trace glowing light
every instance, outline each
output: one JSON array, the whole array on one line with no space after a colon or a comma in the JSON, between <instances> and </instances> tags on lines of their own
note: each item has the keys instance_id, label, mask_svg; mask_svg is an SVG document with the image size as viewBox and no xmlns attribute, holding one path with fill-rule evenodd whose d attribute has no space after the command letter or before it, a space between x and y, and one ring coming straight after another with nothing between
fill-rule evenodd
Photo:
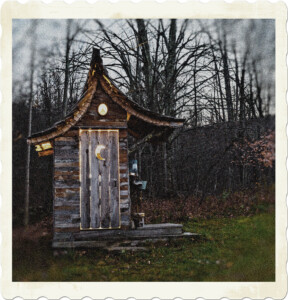
<instances>
[{"instance_id":1,"label":"glowing light","mask_svg":"<svg viewBox=\"0 0 288 300\"><path fill-rule=\"evenodd\" d=\"M40 144L35 145L35 150L38 152L42 152L40 151L51 149L53 148L51 143L48 141L49 142L45 142Z\"/></svg>"},{"instance_id":2,"label":"glowing light","mask_svg":"<svg viewBox=\"0 0 288 300\"><path fill-rule=\"evenodd\" d=\"M106 104L102 103L98 106L98 112L101 116L105 116L107 114L108 110L108 108Z\"/></svg>"},{"instance_id":3,"label":"glowing light","mask_svg":"<svg viewBox=\"0 0 288 300\"><path fill-rule=\"evenodd\" d=\"M51 149L52 147L51 143L49 142L44 142L46 143L41 143L41 146L43 150Z\"/></svg>"},{"instance_id":4,"label":"glowing light","mask_svg":"<svg viewBox=\"0 0 288 300\"><path fill-rule=\"evenodd\" d=\"M38 152L43 150L40 145L35 145L35 150Z\"/></svg>"}]
</instances>

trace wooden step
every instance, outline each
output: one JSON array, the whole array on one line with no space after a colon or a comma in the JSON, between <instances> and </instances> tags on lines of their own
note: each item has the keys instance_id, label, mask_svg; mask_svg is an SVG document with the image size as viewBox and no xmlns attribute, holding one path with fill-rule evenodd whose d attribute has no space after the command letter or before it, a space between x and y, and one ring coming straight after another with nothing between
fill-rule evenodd
<instances>
[{"instance_id":1,"label":"wooden step","mask_svg":"<svg viewBox=\"0 0 288 300\"><path fill-rule=\"evenodd\" d=\"M182 238L188 238L193 240L197 240L203 237L199 234L195 233L184 233L175 235L155 236L150 236L130 237L129 239L124 237L100 239L101 240L81 240L75 241L53 240L52 248L104 248L108 249L110 247L133 247L138 248L145 244L146 242L153 243L161 242L171 240Z\"/></svg>"},{"instance_id":2,"label":"wooden step","mask_svg":"<svg viewBox=\"0 0 288 300\"><path fill-rule=\"evenodd\" d=\"M120 251L120 253L128 251L129 252L144 251L148 251L148 248L144 247L128 246L124 247L116 246L110 246L112 247L107 247L106 250L108 250L110 252L114 252L119 253Z\"/></svg>"},{"instance_id":3,"label":"wooden step","mask_svg":"<svg viewBox=\"0 0 288 300\"><path fill-rule=\"evenodd\" d=\"M165 224L148 224L138 228L129 230L113 229L106 229L82 231L78 233L74 233L72 238L74 241L89 240L113 239L125 238L129 239L130 238L136 238L141 237L145 238L154 237L160 237L174 235L182 235L182 224L163 223Z\"/></svg>"}]
</instances>

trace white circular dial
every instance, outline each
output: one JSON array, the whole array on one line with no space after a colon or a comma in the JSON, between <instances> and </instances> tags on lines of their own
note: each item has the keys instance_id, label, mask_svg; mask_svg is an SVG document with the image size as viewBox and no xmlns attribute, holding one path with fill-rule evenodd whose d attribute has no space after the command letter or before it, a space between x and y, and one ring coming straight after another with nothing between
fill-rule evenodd
<instances>
[{"instance_id":1,"label":"white circular dial","mask_svg":"<svg viewBox=\"0 0 288 300\"><path fill-rule=\"evenodd\" d=\"M99 105L98 108L98 112L101 116L105 116L107 114L108 110L108 108L106 104L103 103Z\"/></svg>"}]
</instances>

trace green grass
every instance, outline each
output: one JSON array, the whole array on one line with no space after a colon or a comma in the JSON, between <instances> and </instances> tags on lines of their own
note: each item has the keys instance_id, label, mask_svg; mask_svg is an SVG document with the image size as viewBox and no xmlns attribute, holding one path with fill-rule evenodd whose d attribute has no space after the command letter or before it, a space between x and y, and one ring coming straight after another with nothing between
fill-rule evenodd
<instances>
[{"instance_id":1,"label":"green grass","mask_svg":"<svg viewBox=\"0 0 288 300\"><path fill-rule=\"evenodd\" d=\"M42 237L36 242L21 241L21 246L14 241L13 258L13 281L275 281L275 224L274 213L263 213L249 217L227 218L205 220L201 219L192 220L184 224L184 230L203 234L205 238L195 241L183 239L166 243L162 242L156 245L148 245L150 251L133 253L127 252L112 254L102 250L69 250L67 255L54 256L51 247L51 236Z\"/></svg>"}]
</instances>

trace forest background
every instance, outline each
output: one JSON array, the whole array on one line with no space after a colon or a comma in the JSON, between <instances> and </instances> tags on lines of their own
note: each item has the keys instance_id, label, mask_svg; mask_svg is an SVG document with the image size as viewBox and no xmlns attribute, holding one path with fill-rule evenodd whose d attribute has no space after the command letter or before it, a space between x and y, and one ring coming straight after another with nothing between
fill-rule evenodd
<instances>
[{"instance_id":1,"label":"forest background","mask_svg":"<svg viewBox=\"0 0 288 300\"><path fill-rule=\"evenodd\" d=\"M53 166L51 157L38 158L36 152L27 145L26 137L30 134L49 127L64 116L80 97L87 73L93 46L99 48L110 76L123 92L142 106L159 113L186 119L184 128L174 133L166 143L156 144L139 143L131 138L129 142L132 150L130 156L137 159L141 179L148 181L147 189L144 193L143 208L149 221L181 221L194 217L249 215L259 209L259 204L274 201L275 155L275 25L273 20L235 20L85 20L13 20L13 222L15 226L38 221L47 216L51 216L53 199L52 190ZM25 216L25 209L30 213Z\"/></svg>"}]
</instances>

